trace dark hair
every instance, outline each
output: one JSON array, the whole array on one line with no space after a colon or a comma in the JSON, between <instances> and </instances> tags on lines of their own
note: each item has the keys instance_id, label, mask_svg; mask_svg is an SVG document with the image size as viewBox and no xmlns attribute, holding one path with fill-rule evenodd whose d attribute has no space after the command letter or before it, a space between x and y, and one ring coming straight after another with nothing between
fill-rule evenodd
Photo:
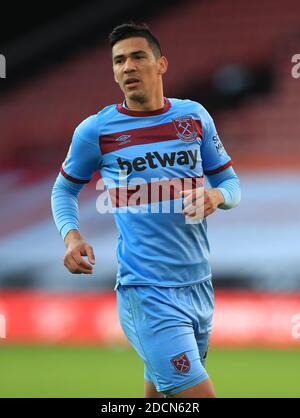
<instances>
[{"instance_id":1,"label":"dark hair","mask_svg":"<svg viewBox=\"0 0 300 418\"><path fill-rule=\"evenodd\" d=\"M133 37L141 37L145 38L148 42L153 52L155 57L158 58L162 56L162 52L160 44L156 37L152 33L148 25L144 23L140 25L131 22L129 23L125 23L118 26L114 28L112 32L109 35L109 39L111 48L119 41L125 39Z\"/></svg>"}]
</instances>

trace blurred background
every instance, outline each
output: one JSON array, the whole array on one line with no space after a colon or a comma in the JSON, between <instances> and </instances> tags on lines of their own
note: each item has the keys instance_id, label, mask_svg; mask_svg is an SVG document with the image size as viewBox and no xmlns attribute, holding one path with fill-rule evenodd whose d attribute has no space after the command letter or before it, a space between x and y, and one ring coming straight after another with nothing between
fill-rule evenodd
<instances>
[{"instance_id":1,"label":"blurred background","mask_svg":"<svg viewBox=\"0 0 300 418\"><path fill-rule=\"evenodd\" d=\"M50 207L51 189L68 149L74 129L84 119L109 104L121 102L122 95L112 76L111 53L107 37L114 26L129 21L146 22L158 38L169 61L169 69L164 80L166 97L191 98L204 105L214 118L219 133L241 181L242 201L239 207L229 211L219 211L208 219L208 225L216 303L213 332L207 368L215 383L218 395L225 397L300 397L300 73L295 55L300 54L300 3L296 0L234 0L113 1L64 2L35 5L33 14L29 2L18 4L17 11L1 5L1 20L11 23L1 29L0 52L6 59L6 78L2 70L0 81L0 194L0 397L29 396L50 396L143 397L143 371L141 361L129 347L118 323L113 290L117 265L115 253L117 233L112 215L100 215L96 210L96 175L80 195L80 230L95 250L96 264L93 276L72 276L63 266L64 245L53 222ZM15 25L15 13L22 17Z\"/></svg>"}]
</instances>

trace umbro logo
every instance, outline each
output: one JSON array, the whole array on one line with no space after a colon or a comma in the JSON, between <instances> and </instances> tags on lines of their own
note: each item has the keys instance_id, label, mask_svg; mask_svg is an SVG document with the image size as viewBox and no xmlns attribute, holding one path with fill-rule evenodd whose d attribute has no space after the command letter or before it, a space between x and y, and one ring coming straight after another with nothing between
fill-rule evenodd
<instances>
[{"instance_id":1,"label":"umbro logo","mask_svg":"<svg viewBox=\"0 0 300 418\"><path fill-rule=\"evenodd\" d=\"M118 144L123 144L131 142L131 140L129 138L133 135L122 135L116 139L115 138L115 142L120 143Z\"/></svg>"}]
</instances>

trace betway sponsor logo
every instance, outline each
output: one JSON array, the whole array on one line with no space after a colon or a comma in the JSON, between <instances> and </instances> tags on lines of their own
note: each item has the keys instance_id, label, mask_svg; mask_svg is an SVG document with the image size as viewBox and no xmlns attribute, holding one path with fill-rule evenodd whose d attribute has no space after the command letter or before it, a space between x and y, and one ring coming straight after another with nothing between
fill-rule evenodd
<instances>
[{"instance_id":1,"label":"betway sponsor logo","mask_svg":"<svg viewBox=\"0 0 300 418\"><path fill-rule=\"evenodd\" d=\"M177 152L165 153L161 154L156 151L152 152L148 152L143 156L138 157L134 158L132 162L118 158L117 159L118 164L121 170L125 170L129 175L133 170L138 171L145 171L148 167L152 169L158 168L159 166L164 167L170 166L171 168L174 164L183 165L189 165L190 169L194 169L196 167L198 152L197 148L196 150L181 151Z\"/></svg>"}]
</instances>

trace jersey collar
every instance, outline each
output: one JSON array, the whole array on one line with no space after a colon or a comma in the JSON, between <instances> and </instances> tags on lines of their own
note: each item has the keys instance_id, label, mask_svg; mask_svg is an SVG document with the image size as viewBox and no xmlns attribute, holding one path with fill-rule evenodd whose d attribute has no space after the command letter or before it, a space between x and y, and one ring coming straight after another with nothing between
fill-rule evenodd
<instances>
[{"instance_id":1,"label":"jersey collar","mask_svg":"<svg viewBox=\"0 0 300 418\"><path fill-rule=\"evenodd\" d=\"M171 105L170 101L166 98L164 98L164 106L161 108L156 110L150 111L139 111L131 110L125 107L125 101L121 104L117 104L116 108L119 112L130 116L142 117L147 116L153 116L162 114L166 112L170 109Z\"/></svg>"}]
</instances>

